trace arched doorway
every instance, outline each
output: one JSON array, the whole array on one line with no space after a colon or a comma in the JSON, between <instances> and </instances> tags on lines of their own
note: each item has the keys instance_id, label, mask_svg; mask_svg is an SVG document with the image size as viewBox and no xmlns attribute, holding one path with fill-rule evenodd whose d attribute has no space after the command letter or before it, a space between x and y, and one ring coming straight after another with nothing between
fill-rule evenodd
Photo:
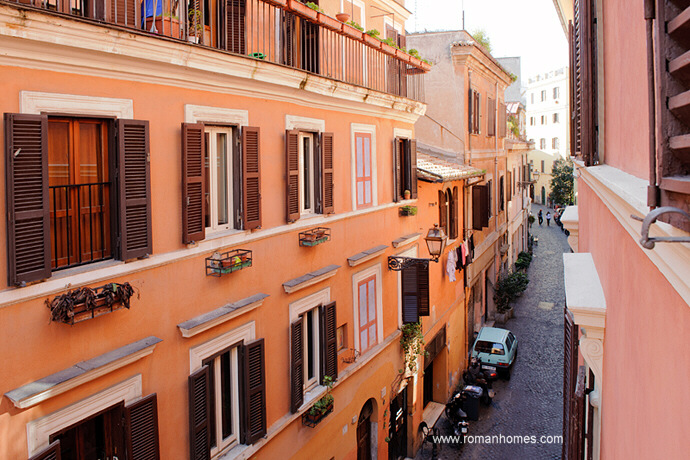
<instances>
[{"instance_id":1,"label":"arched doorway","mask_svg":"<svg viewBox=\"0 0 690 460\"><path fill-rule=\"evenodd\" d=\"M376 422L375 403L374 399L369 399L363 406L360 412L357 427L357 460L375 460L377 456Z\"/></svg>"}]
</instances>

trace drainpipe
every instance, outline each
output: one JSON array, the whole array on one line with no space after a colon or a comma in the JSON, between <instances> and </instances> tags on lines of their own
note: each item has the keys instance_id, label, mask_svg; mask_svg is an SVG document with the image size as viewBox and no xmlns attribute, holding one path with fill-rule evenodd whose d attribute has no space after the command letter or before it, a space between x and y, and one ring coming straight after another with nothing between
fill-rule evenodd
<instances>
[{"instance_id":1,"label":"drainpipe","mask_svg":"<svg viewBox=\"0 0 690 460\"><path fill-rule=\"evenodd\" d=\"M656 120L655 105L656 95L655 88L654 55L653 25L655 17L655 7L654 0L644 0L644 11L646 26L648 87L649 96L648 101L649 133L649 180L647 204L653 209L658 206L659 190L657 186L657 181L656 134Z\"/></svg>"}]
</instances>

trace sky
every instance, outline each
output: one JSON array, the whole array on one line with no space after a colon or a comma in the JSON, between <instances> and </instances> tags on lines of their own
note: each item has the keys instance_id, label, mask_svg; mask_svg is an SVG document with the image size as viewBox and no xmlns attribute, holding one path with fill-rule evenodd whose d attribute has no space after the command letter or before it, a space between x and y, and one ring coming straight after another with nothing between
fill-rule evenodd
<instances>
[{"instance_id":1,"label":"sky","mask_svg":"<svg viewBox=\"0 0 690 460\"><path fill-rule=\"evenodd\" d=\"M553 0L464 0L465 18L465 29L471 32L482 28L490 39L493 57L504 57L521 56L523 86L528 78L537 74L560 68L568 65L568 47L566 37L557 15ZM405 0L406 8L414 13L405 24L408 32L418 32L462 29L462 8L463 0Z\"/></svg>"}]
</instances>

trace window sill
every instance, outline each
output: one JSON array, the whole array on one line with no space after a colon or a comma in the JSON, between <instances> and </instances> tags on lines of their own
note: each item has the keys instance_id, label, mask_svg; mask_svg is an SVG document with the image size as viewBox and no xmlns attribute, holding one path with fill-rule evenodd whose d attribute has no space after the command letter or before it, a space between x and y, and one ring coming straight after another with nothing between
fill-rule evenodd
<instances>
[{"instance_id":1,"label":"window sill","mask_svg":"<svg viewBox=\"0 0 690 460\"><path fill-rule=\"evenodd\" d=\"M251 231L234 229L228 229L226 230L215 231L211 232L207 231L204 241L211 240L237 235L243 235L241 234L247 235L251 233ZM195 242L187 246L195 246Z\"/></svg>"},{"instance_id":2,"label":"window sill","mask_svg":"<svg viewBox=\"0 0 690 460\"><path fill-rule=\"evenodd\" d=\"M250 446L242 444L236 444L227 450L221 451L214 456L210 457L213 459L224 460L228 460L240 457Z\"/></svg>"}]
</instances>

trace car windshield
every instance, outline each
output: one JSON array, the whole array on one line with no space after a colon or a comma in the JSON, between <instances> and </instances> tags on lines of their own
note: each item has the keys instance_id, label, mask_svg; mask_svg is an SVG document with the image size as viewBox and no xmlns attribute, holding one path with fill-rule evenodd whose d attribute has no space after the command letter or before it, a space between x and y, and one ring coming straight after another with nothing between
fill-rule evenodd
<instances>
[{"instance_id":1,"label":"car windshield","mask_svg":"<svg viewBox=\"0 0 690 460\"><path fill-rule=\"evenodd\" d=\"M504 348L502 344L485 341L477 341L475 345L475 352L487 353L491 354L504 355Z\"/></svg>"}]
</instances>

